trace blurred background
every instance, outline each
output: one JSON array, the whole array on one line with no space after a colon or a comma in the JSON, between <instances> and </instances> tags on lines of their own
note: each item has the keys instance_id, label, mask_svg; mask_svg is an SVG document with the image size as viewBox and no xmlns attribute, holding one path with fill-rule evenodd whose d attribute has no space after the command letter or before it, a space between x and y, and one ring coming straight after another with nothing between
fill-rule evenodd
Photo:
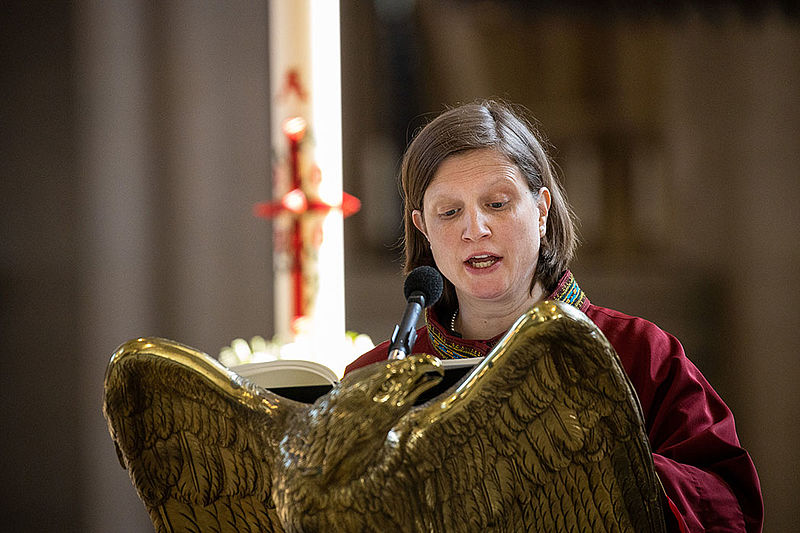
<instances>
[{"instance_id":1,"label":"blurred background","mask_svg":"<svg viewBox=\"0 0 800 533\"><path fill-rule=\"evenodd\" d=\"M800 283L800 12L796 2L616 2L341 0L344 189L362 199L363 211L345 221L347 328L385 339L403 311L401 257L396 245L402 229L396 176L402 151L416 130L446 106L493 96L525 105L539 122L581 222L582 243L573 271L592 302L650 319L680 338L690 355L735 412L740 437L760 472L766 507L766 531L794 531L800 526L797 496L800 391L798 287ZM0 529L7 531L148 531L152 528L124 470L119 466L101 414L103 374L110 355L121 342L141 335L167 336L215 355L234 338L273 334L271 225L252 215L252 206L270 196L268 3L259 0L142 2L77 0L73 2L1 2L0 210L0 398L2 402Z\"/></svg>"}]
</instances>

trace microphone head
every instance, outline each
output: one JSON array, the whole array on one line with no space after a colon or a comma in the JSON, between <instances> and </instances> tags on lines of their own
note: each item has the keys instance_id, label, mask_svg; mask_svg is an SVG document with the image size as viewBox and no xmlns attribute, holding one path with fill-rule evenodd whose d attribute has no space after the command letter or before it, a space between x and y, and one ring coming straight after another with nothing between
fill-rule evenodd
<instances>
[{"instance_id":1,"label":"microphone head","mask_svg":"<svg viewBox=\"0 0 800 533\"><path fill-rule=\"evenodd\" d=\"M414 269L407 277L404 284L404 294L407 300L415 291L423 294L426 308L436 303L441 296L444 286L443 279L438 270L430 266L421 266Z\"/></svg>"}]
</instances>

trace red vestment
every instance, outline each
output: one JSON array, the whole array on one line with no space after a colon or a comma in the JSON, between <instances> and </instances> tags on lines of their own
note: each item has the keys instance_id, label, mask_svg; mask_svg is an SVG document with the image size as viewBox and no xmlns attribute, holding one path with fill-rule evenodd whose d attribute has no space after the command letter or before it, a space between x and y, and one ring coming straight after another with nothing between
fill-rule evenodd
<instances>
[{"instance_id":1,"label":"red vestment","mask_svg":"<svg viewBox=\"0 0 800 533\"><path fill-rule=\"evenodd\" d=\"M568 302L583 311L603 332L617 352L640 400L657 473L663 484L670 509L664 511L670 531L706 532L738 531L761 532L763 520L763 504L758 476L750 456L739 444L732 413L694 364L687 358L679 341L650 322L591 304L568 270L550 298ZM413 353L430 353L442 358L485 356L503 335L485 341L463 340L443 326L430 308L426 314L426 325L418 330ZM387 358L389 341L385 341L347 366L347 372Z\"/></svg>"}]
</instances>

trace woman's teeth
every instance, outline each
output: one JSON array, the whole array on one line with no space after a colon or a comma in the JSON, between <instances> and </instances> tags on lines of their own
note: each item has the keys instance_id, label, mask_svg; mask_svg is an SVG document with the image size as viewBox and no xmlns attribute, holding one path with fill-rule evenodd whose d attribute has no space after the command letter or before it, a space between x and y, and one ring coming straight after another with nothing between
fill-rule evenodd
<instances>
[{"instance_id":1,"label":"woman's teeth","mask_svg":"<svg viewBox=\"0 0 800 533\"><path fill-rule=\"evenodd\" d=\"M486 268L494 264L498 259L497 257L489 255L481 255L470 258L467 262L473 267L476 268Z\"/></svg>"}]
</instances>

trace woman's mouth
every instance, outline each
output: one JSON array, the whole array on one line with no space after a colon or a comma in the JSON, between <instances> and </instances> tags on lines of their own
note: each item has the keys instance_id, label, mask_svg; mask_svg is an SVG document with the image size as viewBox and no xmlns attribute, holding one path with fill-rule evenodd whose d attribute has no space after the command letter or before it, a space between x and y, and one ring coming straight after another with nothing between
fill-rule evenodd
<instances>
[{"instance_id":1,"label":"woman's mouth","mask_svg":"<svg viewBox=\"0 0 800 533\"><path fill-rule=\"evenodd\" d=\"M474 268L479 269L489 268L490 267L500 260L500 258L496 256L488 254L482 254L471 257L465 261L468 265Z\"/></svg>"}]
</instances>

